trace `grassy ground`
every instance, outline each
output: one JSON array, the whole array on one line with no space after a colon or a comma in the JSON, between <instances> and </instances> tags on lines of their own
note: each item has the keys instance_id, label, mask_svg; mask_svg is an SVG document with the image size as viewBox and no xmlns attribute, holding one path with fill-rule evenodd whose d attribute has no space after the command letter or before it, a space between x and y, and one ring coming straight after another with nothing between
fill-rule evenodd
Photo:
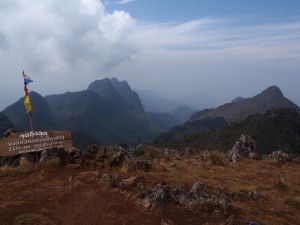
<instances>
[{"instance_id":1,"label":"grassy ground","mask_svg":"<svg viewBox=\"0 0 300 225\"><path fill-rule=\"evenodd\" d=\"M55 160L41 167L35 168L29 166L17 168L0 167L0 224L109 224L162 224L169 220L176 224L230 224L230 218L236 218L232 224L245 224L251 221L256 221L262 225L275 224L284 225L291 224L295 225L300 224L300 164L292 163L280 163L274 160L243 160L231 165L222 153L212 151L189 156L155 157L149 161L153 168L148 172L130 170L127 166L117 167L99 166L89 167L82 167L78 165L71 165L61 168ZM262 201L258 200L232 200L233 211L226 215L216 213L192 212L179 205L149 211L136 206L129 197L139 190L128 192L115 188L105 188L98 178L103 173L108 173L114 175L122 175L127 177L138 176L144 177L143 184L146 188L154 187L157 183L162 181L171 186L178 186L188 191L195 182L204 183L210 191L216 194L226 191L235 192L258 192L266 195L266 199Z\"/></svg>"}]
</instances>

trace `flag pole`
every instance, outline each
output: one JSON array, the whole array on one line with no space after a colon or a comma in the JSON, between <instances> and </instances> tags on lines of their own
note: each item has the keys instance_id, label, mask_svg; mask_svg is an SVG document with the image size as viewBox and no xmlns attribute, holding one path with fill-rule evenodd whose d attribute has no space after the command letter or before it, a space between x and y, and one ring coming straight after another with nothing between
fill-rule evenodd
<instances>
[{"instance_id":1,"label":"flag pole","mask_svg":"<svg viewBox=\"0 0 300 225\"><path fill-rule=\"evenodd\" d=\"M32 115L30 111L28 114L29 114L29 122L30 120L31 131L33 131L32 119Z\"/></svg>"}]
</instances>

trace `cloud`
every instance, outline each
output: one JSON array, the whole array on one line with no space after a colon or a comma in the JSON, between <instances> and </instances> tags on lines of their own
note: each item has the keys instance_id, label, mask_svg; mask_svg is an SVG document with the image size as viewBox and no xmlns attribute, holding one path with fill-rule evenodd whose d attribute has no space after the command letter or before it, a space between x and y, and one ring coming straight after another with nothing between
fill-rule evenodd
<instances>
[{"instance_id":1,"label":"cloud","mask_svg":"<svg viewBox=\"0 0 300 225\"><path fill-rule=\"evenodd\" d=\"M33 75L38 75L40 80L45 84L55 80L58 87L65 88L65 82L69 80L70 84L74 88L78 88L80 82L75 82L84 74L90 74L95 77L101 73L104 73L114 66L127 59L130 55L136 51L135 46L127 41L127 35L135 24L135 22L128 13L121 11L116 11L111 14L105 12L105 7L99 0L79 0L68 2L62 2L58 0L50 1L31 1L25 4L22 0L11 1L1 1L0 4L1 11L0 16L1 21L8 21L5 23L1 23L0 42L0 50L1 68L8 74L16 76L24 69ZM11 82L16 79L12 78L6 82ZM60 80L62 80L64 85L60 85Z\"/></svg>"},{"instance_id":2,"label":"cloud","mask_svg":"<svg viewBox=\"0 0 300 225\"><path fill-rule=\"evenodd\" d=\"M0 5L0 21L7 21L0 24L0 63L1 73L7 77L1 80L0 89L0 96L7 96L6 102L2 101L0 108L7 106L9 101L12 103L23 94L21 75L23 68L35 81L30 88L44 95L85 89L91 81L112 75L128 80L135 88L154 89L159 92L171 95L177 93L192 94L201 89L206 93L215 97L221 96L242 95L233 91L229 92L227 88L233 83L241 85L246 94L254 93L270 83L283 85L292 97L298 94L291 88L300 80L295 75L299 74L300 46L300 25L299 18L286 22L243 26L237 21L220 18L205 18L179 23L142 23L134 19L128 12L120 11L107 12L103 3L98 0L76 0L70 1L48 0L41 1L37 0L28 1L18 0L1 0ZM185 91L175 91L183 87ZM285 81L283 77L294 81ZM242 82L247 79L247 84Z\"/></svg>"},{"instance_id":3,"label":"cloud","mask_svg":"<svg viewBox=\"0 0 300 225\"><path fill-rule=\"evenodd\" d=\"M121 0L116 2L119 4L126 4L131 3L137 1L135 0Z\"/></svg>"}]
</instances>

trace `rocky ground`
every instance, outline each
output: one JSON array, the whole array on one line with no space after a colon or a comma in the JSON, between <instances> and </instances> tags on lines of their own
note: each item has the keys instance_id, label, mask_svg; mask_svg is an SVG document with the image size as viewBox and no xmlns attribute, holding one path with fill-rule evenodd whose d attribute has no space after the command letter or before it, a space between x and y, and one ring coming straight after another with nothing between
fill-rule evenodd
<instances>
[{"instance_id":1,"label":"rocky ground","mask_svg":"<svg viewBox=\"0 0 300 225\"><path fill-rule=\"evenodd\" d=\"M243 159L231 164L225 155L215 151L192 154L187 150L184 155L169 149L159 149L152 147L142 147L132 155L120 148L94 146L89 152L82 154L75 150L67 154L55 153L43 153L35 158L35 162L31 164L29 155L20 157L14 163L18 167L9 167L3 164L0 170L0 224L79 224L114 224L118 225L151 224L165 225L178 224L218 224L231 225L258 224L262 225L273 224L300 224L300 163L292 161L284 161L274 158L262 158L258 160Z\"/></svg>"}]
</instances>

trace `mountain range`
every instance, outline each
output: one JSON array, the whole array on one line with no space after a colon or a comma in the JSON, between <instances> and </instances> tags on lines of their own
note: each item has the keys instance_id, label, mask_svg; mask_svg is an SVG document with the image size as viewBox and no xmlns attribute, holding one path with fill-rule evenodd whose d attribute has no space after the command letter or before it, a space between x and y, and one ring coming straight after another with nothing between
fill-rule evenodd
<instances>
[{"instance_id":1,"label":"mountain range","mask_svg":"<svg viewBox=\"0 0 300 225\"><path fill-rule=\"evenodd\" d=\"M300 111L298 106L283 96L279 88L274 86L268 88L252 98L243 98L239 97L231 102L213 109L206 109L195 113L188 119L189 114L193 112L188 106L180 106L166 113L158 112L145 112L144 107L144 103L136 92L132 90L126 81L120 81L115 78L110 79L106 78L101 80L97 80L91 83L86 90L49 95L44 97L34 91L29 93L31 100L33 110L32 115L33 126L35 130L71 130L79 143L81 140L92 141L94 140L101 144L118 144L122 143L135 144L140 141L145 142L150 142L156 137L156 141L175 141L187 135L202 133L227 127L231 124L242 121L252 114L262 114L269 110L286 107L292 108L298 112ZM4 109L0 116L0 129L1 135L7 128L14 127L20 131L30 130L30 126L28 116L25 111L22 97L18 101ZM184 125L179 125L185 121Z\"/></svg>"},{"instance_id":2,"label":"mountain range","mask_svg":"<svg viewBox=\"0 0 300 225\"><path fill-rule=\"evenodd\" d=\"M234 144L242 134L249 134L256 142L257 151L262 154L269 154L275 151L281 150L289 153L300 154L300 116L299 111L295 108L280 108L276 109L271 109L263 114L257 114L249 115L244 121L233 123L229 126L205 132L192 133L188 133L175 140L173 139L158 139L154 142L158 145L174 148L183 149L186 147L197 150L217 150L225 152L232 148Z\"/></svg>"},{"instance_id":3,"label":"mountain range","mask_svg":"<svg viewBox=\"0 0 300 225\"><path fill-rule=\"evenodd\" d=\"M193 95L185 96L183 91L182 96L181 96L177 99L176 100L164 97L160 95L153 91L147 90L136 90L144 106L145 111L148 112L169 113L178 108L183 107L187 107L194 111L196 110L219 106L221 104L216 100L202 93L198 92L198 93Z\"/></svg>"},{"instance_id":4,"label":"mountain range","mask_svg":"<svg viewBox=\"0 0 300 225\"><path fill-rule=\"evenodd\" d=\"M176 100L166 98L161 96L155 92L154 91L146 90L136 90L136 91L140 98L146 112L165 113L169 113L173 110L181 106L186 105L187 105L187 103ZM196 109L196 106L188 105L189 109L190 108Z\"/></svg>"},{"instance_id":5,"label":"mountain range","mask_svg":"<svg viewBox=\"0 0 300 225\"><path fill-rule=\"evenodd\" d=\"M126 81L120 82L115 78L98 80L91 83L86 90L75 92L67 92L63 94L51 95L43 97L34 91L29 93L33 109L32 116L34 129L39 130L47 130L51 129L62 130L69 130L73 132L82 132L86 133L99 142L103 144L110 143L127 143L131 144L136 143L139 138L145 142L151 141L153 137L163 131L160 127L154 124L148 119L138 96L130 87ZM30 126L28 120L23 104L23 98L2 111L15 125L18 130L28 130Z\"/></svg>"},{"instance_id":6,"label":"mountain range","mask_svg":"<svg viewBox=\"0 0 300 225\"><path fill-rule=\"evenodd\" d=\"M160 134L156 140L157 141L163 141L170 140L168 141L179 139L185 135L195 133L203 132L208 131L213 129L222 128L227 126L235 122L239 122L245 119L250 115L255 114L262 114L271 109L286 108L292 108L299 112L300 112L299 107L288 99L284 97L280 89L276 86L271 86L257 95L253 97L249 98L243 98L239 97L229 103L225 104L213 109L206 109L193 114L189 120L183 125L174 127L167 132Z\"/></svg>"},{"instance_id":7,"label":"mountain range","mask_svg":"<svg viewBox=\"0 0 300 225\"><path fill-rule=\"evenodd\" d=\"M277 108L290 107L299 110L299 107L288 99L284 97L279 87L275 86L271 86L257 95L253 97L244 99L244 98L239 97L234 100L230 103L225 104L218 107L214 109L203 110L192 115L189 121L190 122L210 117L222 117L229 123L234 122L238 122L244 120L248 116L252 114L261 113L265 113L268 109L273 108Z\"/></svg>"},{"instance_id":8,"label":"mountain range","mask_svg":"<svg viewBox=\"0 0 300 225\"><path fill-rule=\"evenodd\" d=\"M148 117L152 122L156 124L165 131L167 131L175 126L181 125L188 120L193 113L197 112L196 107L191 104L187 102L179 101L171 99L165 98L154 92L149 90L145 90L141 91L140 90L136 90L140 98Z\"/></svg>"}]
</instances>

